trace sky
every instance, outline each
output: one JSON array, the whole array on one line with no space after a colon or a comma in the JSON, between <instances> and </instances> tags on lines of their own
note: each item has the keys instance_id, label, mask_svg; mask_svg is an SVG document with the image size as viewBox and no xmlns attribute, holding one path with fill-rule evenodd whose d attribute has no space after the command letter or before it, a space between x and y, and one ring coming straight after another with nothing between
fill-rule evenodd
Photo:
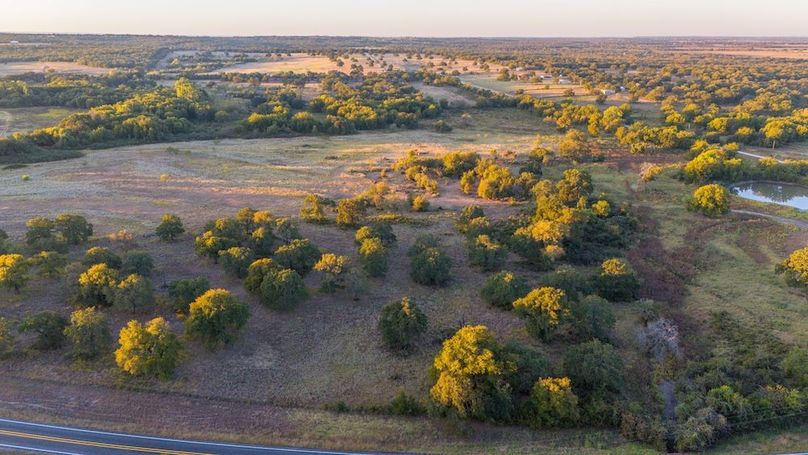
<instances>
[{"instance_id":1,"label":"sky","mask_svg":"<svg viewBox=\"0 0 808 455\"><path fill-rule=\"evenodd\" d=\"M808 36L808 0L394 0L20 0L0 0L0 32L61 33L105 33L234 36L276 35L301 35L510 37L689 36Z\"/></svg>"}]
</instances>

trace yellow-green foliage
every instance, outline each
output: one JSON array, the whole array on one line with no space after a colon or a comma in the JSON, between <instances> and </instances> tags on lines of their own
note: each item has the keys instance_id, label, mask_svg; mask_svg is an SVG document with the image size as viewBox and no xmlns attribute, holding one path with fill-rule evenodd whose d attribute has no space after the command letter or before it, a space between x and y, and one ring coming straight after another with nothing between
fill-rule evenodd
<instances>
[{"instance_id":1,"label":"yellow-green foliage","mask_svg":"<svg viewBox=\"0 0 808 455\"><path fill-rule=\"evenodd\" d=\"M73 312L70 317L70 324L65 330L65 334L71 344L71 355L77 358L94 358L109 349L112 339L106 318L101 312L94 307L84 309L80 309Z\"/></svg>"},{"instance_id":2,"label":"yellow-green foliage","mask_svg":"<svg viewBox=\"0 0 808 455\"><path fill-rule=\"evenodd\" d=\"M790 254L788 258L781 263L778 267L778 271L784 274L789 285L799 287L808 288L808 247L797 250Z\"/></svg>"},{"instance_id":3,"label":"yellow-green foliage","mask_svg":"<svg viewBox=\"0 0 808 455\"><path fill-rule=\"evenodd\" d=\"M700 187L694 191L691 198L688 203L689 210L697 211L707 216L719 216L728 213L730 208L729 197L729 192L722 185L714 184L709 184Z\"/></svg>"},{"instance_id":4,"label":"yellow-green foliage","mask_svg":"<svg viewBox=\"0 0 808 455\"><path fill-rule=\"evenodd\" d=\"M207 291L191 303L188 316L185 322L185 327L187 335L201 340L210 348L229 343L235 339L237 334L247 321L249 314L248 308L228 291L224 289L212 289Z\"/></svg>"},{"instance_id":5,"label":"yellow-green foliage","mask_svg":"<svg viewBox=\"0 0 808 455\"><path fill-rule=\"evenodd\" d=\"M550 338L561 321L569 312L566 294L563 290L550 287L542 287L533 290L525 296L514 301L513 308L521 317L525 318L528 331L536 337L546 340Z\"/></svg>"},{"instance_id":6,"label":"yellow-green foliage","mask_svg":"<svg viewBox=\"0 0 808 455\"><path fill-rule=\"evenodd\" d=\"M144 325L135 320L129 321L126 327L121 329L119 337L119 347L115 352L116 364L124 371L134 376L145 376L166 379L172 376L180 360L182 347L176 335L172 332L168 323L165 319L159 317L149 321Z\"/></svg>"},{"instance_id":7,"label":"yellow-green foliage","mask_svg":"<svg viewBox=\"0 0 808 455\"><path fill-rule=\"evenodd\" d=\"M561 377L555 378L550 377L539 379L532 388L530 396L530 424L536 428L568 426L574 425L578 418L578 399L572 390L572 385L569 377Z\"/></svg>"},{"instance_id":8,"label":"yellow-green foliage","mask_svg":"<svg viewBox=\"0 0 808 455\"><path fill-rule=\"evenodd\" d=\"M29 265L23 256L18 254L7 254L5 255L0 255L0 286L12 289L17 293L27 283L29 279L28 275Z\"/></svg>"}]
</instances>

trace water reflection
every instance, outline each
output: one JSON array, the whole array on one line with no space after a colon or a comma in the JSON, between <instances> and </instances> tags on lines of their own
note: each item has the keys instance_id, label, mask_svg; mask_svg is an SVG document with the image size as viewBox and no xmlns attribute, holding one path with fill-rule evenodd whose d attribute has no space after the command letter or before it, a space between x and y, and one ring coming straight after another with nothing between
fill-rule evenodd
<instances>
[{"instance_id":1,"label":"water reflection","mask_svg":"<svg viewBox=\"0 0 808 455\"><path fill-rule=\"evenodd\" d=\"M756 201L773 203L796 208L802 210L808 210L808 187L795 184L771 182L750 182L735 185L730 188L733 193L743 198Z\"/></svg>"}]
</instances>

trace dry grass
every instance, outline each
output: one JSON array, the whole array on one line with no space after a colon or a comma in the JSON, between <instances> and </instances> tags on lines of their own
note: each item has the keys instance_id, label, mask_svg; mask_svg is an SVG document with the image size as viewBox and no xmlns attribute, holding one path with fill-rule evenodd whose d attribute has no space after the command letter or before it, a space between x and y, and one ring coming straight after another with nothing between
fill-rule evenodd
<instances>
[{"instance_id":1,"label":"dry grass","mask_svg":"<svg viewBox=\"0 0 808 455\"><path fill-rule=\"evenodd\" d=\"M9 62L7 63L0 63L0 77L11 76L30 72L41 73L49 72L94 75L103 75L112 71L108 68L95 67L69 62Z\"/></svg>"},{"instance_id":2,"label":"dry grass","mask_svg":"<svg viewBox=\"0 0 808 455\"><path fill-rule=\"evenodd\" d=\"M28 108L7 108L0 112L0 136L5 128L5 135L17 132L23 132L45 127L53 126L66 117L71 114L80 111L77 109L55 107L32 107ZM5 127L3 125L3 121L5 121ZM5 120L3 119L5 113Z\"/></svg>"}]
</instances>

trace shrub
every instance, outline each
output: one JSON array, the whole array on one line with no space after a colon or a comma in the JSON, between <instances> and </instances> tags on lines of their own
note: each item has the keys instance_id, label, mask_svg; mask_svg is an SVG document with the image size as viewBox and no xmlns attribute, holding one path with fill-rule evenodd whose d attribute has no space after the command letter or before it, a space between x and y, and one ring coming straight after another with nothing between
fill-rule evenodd
<instances>
[{"instance_id":1,"label":"shrub","mask_svg":"<svg viewBox=\"0 0 808 455\"><path fill-rule=\"evenodd\" d=\"M808 388L808 349L801 348L797 346L793 346L788 352L782 362L782 368L787 377L792 381L794 385L803 389Z\"/></svg>"},{"instance_id":2,"label":"shrub","mask_svg":"<svg viewBox=\"0 0 808 455\"><path fill-rule=\"evenodd\" d=\"M793 252L781 263L777 266L776 271L783 274L787 283L791 286L804 288L808 288L808 247L804 247Z\"/></svg>"},{"instance_id":3,"label":"shrub","mask_svg":"<svg viewBox=\"0 0 808 455\"><path fill-rule=\"evenodd\" d=\"M339 289L345 289L345 274L348 270L350 261L348 257L337 255L330 253L325 253L314 266L314 270L323 273L320 290L327 293L332 293Z\"/></svg>"},{"instance_id":4,"label":"shrub","mask_svg":"<svg viewBox=\"0 0 808 455\"><path fill-rule=\"evenodd\" d=\"M504 380L512 368L501 356L501 348L494 338L492 333L484 326L465 326L458 330L452 337L445 341L433 364L436 380L430 391L430 396L435 403L442 407L454 410L458 416L491 421L510 421L513 406L510 388Z\"/></svg>"},{"instance_id":5,"label":"shrub","mask_svg":"<svg viewBox=\"0 0 808 455\"><path fill-rule=\"evenodd\" d=\"M392 401L390 405L390 412L395 415L408 416L416 416L425 414L427 411L425 406L417 399L408 395L402 390L401 390Z\"/></svg>"},{"instance_id":6,"label":"shrub","mask_svg":"<svg viewBox=\"0 0 808 455\"><path fill-rule=\"evenodd\" d=\"M365 215L365 205L364 201L357 199L342 199L337 204L336 224L343 227L351 227L357 225Z\"/></svg>"},{"instance_id":7,"label":"shrub","mask_svg":"<svg viewBox=\"0 0 808 455\"><path fill-rule=\"evenodd\" d=\"M37 274L42 277L47 278L56 278L62 275L69 259L66 256L54 251L43 251L31 258L31 262L37 269Z\"/></svg>"},{"instance_id":8,"label":"shrub","mask_svg":"<svg viewBox=\"0 0 808 455\"><path fill-rule=\"evenodd\" d=\"M479 235L473 240L469 242L469 257L472 265L482 268L483 271L495 271L501 268L504 264L507 258L508 251L504 246L494 241L487 235Z\"/></svg>"},{"instance_id":9,"label":"shrub","mask_svg":"<svg viewBox=\"0 0 808 455\"><path fill-rule=\"evenodd\" d=\"M178 313L187 314L190 304L200 296L210 289L210 284L207 278L201 277L176 280L169 284L168 293L173 302L173 310Z\"/></svg>"},{"instance_id":10,"label":"shrub","mask_svg":"<svg viewBox=\"0 0 808 455\"><path fill-rule=\"evenodd\" d=\"M264 279L270 272L278 269L278 267L272 259L266 258L260 258L251 263L247 270L247 274L244 282L244 286L247 291L253 294L259 294L261 284Z\"/></svg>"},{"instance_id":11,"label":"shrub","mask_svg":"<svg viewBox=\"0 0 808 455\"><path fill-rule=\"evenodd\" d=\"M119 347L115 352L116 364L124 371L134 376L145 376L166 379L172 376L180 360L182 347L176 335L171 331L168 323L162 318L155 318L143 325L139 321L132 320L120 331L119 340Z\"/></svg>"},{"instance_id":12,"label":"shrub","mask_svg":"<svg viewBox=\"0 0 808 455\"><path fill-rule=\"evenodd\" d=\"M723 215L729 212L730 207L729 198L729 193L723 186L716 184L710 184L699 187L695 190L691 198L688 202L688 209L692 211L696 211L708 216L714 217Z\"/></svg>"},{"instance_id":13,"label":"shrub","mask_svg":"<svg viewBox=\"0 0 808 455\"><path fill-rule=\"evenodd\" d=\"M70 317L70 324L65 328L64 333L70 342L71 346L71 354L74 358L89 359L97 357L108 349L112 342L112 336L105 316L94 307L84 309L80 309L73 312Z\"/></svg>"},{"instance_id":14,"label":"shrub","mask_svg":"<svg viewBox=\"0 0 808 455\"><path fill-rule=\"evenodd\" d=\"M578 397L573 393L570 379L566 377L555 378L549 377L539 379L534 385L530 395L529 405L530 409L530 425L536 428L562 427L575 425L578 419Z\"/></svg>"},{"instance_id":15,"label":"shrub","mask_svg":"<svg viewBox=\"0 0 808 455\"><path fill-rule=\"evenodd\" d=\"M154 263L152 257L145 251L130 251L124 256L121 267L121 272L125 274L137 274L146 277L150 277L154 268Z\"/></svg>"},{"instance_id":16,"label":"shrub","mask_svg":"<svg viewBox=\"0 0 808 455\"><path fill-rule=\"evenodd\" d=\"M390 224L385 222L378 223L375 223L369 226L364 226L358 229L355 235L355 243L360 246L365 239L376 238L380 239L384 247L391 247L396 243L397 239Z\"/></svg>"},{"instance_id":17,"label":"shrub","mask_svg":"<svg viewBox=\"0 0 808 455\"><path fill-rule=\"evenodd\" d=\"M262 303L271 308L276 309L288 309L296 305L308 297L308 293L304 282L301 276L295 271L291 269L273 269L265 276L260 285L259 291Z\"/></svg>"},{"instance_id":18,"label":"shrub","mask_svg":"<svg viewBox=\"0 0 808 455\"><path fill-rule=\"evenodd\" d=\"M251 249L243 247L233 247L219 252L220 261L225 272L237 278L243 278L247 274L247 269L254 259L254 255Z\"/></svg>"},{"instance_id":19,"label":"shrub","mask_svg":"<svg viewBox=\"0 0 808 455\"><path fill-rule=\"evenodd\" d=\"M55 224L52 220L42 217L37 217L27 220L26 225L27 229L26 236L26 244L41 250L57 249L53 247L59 242L54 237Z\"/></svg>"},{"instance_id":20,"label":"shrub","mask_svg":"<svg viewBox=\"0 0 808 455\"><path fill-rule=\"evenodd\" d=\"M0 359L4 358L11 353L14 349L14 336L12 330L12 324L6 319L0 316Z\"/></svg>"},{"instance_id":21,"label":"shrub","mask_svg":"<svg viewBox=\"0 0 808 455\"><path fill-rule=\"evenodd\" d=\"M420 250L411 257L411 277L417 283L425 285L443 285L450 280L450 271L452 266L451 259L440 249L436 247L429 247Z\"/></svg>"},{"instance_id":22,"label":"shrub","mask_svg":"<svg viewBox=\"0 0 808 455\"><path fill-rule=\"evenodd\" d=\"M695 415L690 417L682 424L678 426L675 436L675 444L676 450L681 452L702 451L714 444L729 428L725 417L710 408L702 408Z\"/></svg>"},{"instance_id":23,"label":"shrub","mask_svg":"<svg viewBox=\"0 0 808 455\"><path fill-rule=\"evenodd\" d=\"M98 264L105 264L113 269L120 269L122 265L122 259L116 254L107 248L101 247L92 247L86 251L84 258L81 262L86 266L90 266Z\"/></svg>"},{"instance_id":24,"label":"shrub","mask_svg":"<svg viewBox=\"0 0 808 455\"><path fill-rule=\"evenodd\" d=\"M459 177L464 173L475 168L480 158L478 154L474 152L450 152L443 156L442 161L444 175L454 177Z\"/></svg>"},{"instance_id":25,"label":"shrub","mask_svg":"<svg viewBox=\"0 0 808 455\"><path fill-rule=\"evenodd\" d=\"M388 251L383 245L381 240L377 238L364 239L359 249L359 255L364 269L371 277L379 277L383 276L387 273L388 265Z\"/></svg>"},{"instance_id":26,"label":"shrub","mask_svg":"<svg viewBox=\"0 0 808 455\"><path fill-rule=\"evenodd\" d=\"M583 341L594 339L607 340L615 324L616 320L609 302L602 298L594 295L590 295L578 302L571 305L571 327L572 335L576 338Z\"/></svg>"},{"instance_id":27,"label":"shrub","mask_svg":"<svg viewBox=\"0 0 808 455\"><path fill-rule=\"evenodd\" d=\"M528 332L535 337L548 341L561 321L569 312L566 296L563 290L547 287L541 287L533 290L523 297L513 301L513 307L517 314L526 320Z\"/></svg>"},{"instance_id":28,"label":"shrub","mask_svg":"<svg viewBox=\"0 0 808 455\"><path fill-rule=\"evenodd\" d=\"M118 279L118 272L110 267L105 263L101 263L92 266L79 276L77 289L73 300L75 304L86 307L95 306L110 306L113 302L114 292L116 288Z\"/></svg>"},{"instance_id":29,"label":"shrub","mask_svg":"<svg viewBox=\"0 0 808 455\"><path fill-rule=\"evenodd\" d=\"M388 304L383 307L378 326L385 344L390 348L395 350L406 351L411 348L413 340L426 331L427 325L427 318L419 308L406 297L399 301Z\"/></svg>"},{"instance_id":30,"label":"shrub","mask_svg":"<svg viewBox=\"0 0 808 455\"><path fill-rule=\"evenodd\" d=\"M321 251L307 239L294 239L289 244L280 246L275 252L273 259L281 268L287 268L292 269L302 275L309 273L321 257Z\"/></svg>"},{"instance_id":31,"label":"shrub","mask_svg":"<svg viewBox=\"0 0 808 455\"><path fill-rule=\"evenodd\" d=\"M481 218L485 216L483 210L480 206L476 205L471 205L463 208L458 216L456 223L457 228L461 232L465 233L468 225L473 220L477 218Z\"/></svg>"},{"instance_id":32,"label":"shrub","mask_svg":"<svg viewBox=\"0 0 808 455\"><path fill-rule=\"evenodd\" d=\"M157 226L155 231L157 236L162 240L168 242L173 241L186 231L180 218L173 214L167 213L162 216L160 224Z\"/></svg>"},{"instance_id":33,"label":"shrub","mask_svg":"<svg viewBox=\"0 0 808 455\"><path fill-rule=\"evenodd\" d=\"M529 395L537 378L547 376L551 373L550 362L546 354L542 351L536 348L515 342L510 342L503 347L502 357L513 366L507 374L506 379L515 394Z\"/></svg>"},{"instance_id":34,"label":"shrub","mask_svg":"<svg viewBox=\"0 0 808 455\"><path fill-rule=\"evenodd\" d=\"M637 296L640 286L639 281L630 266L623 260L616 258L612 258L604 261L601 265L601 271L599 275L595 280L595 286L597 290L597 294L608 300L618 302L635 300Z\"/></svg>"},{"instance_id":35,"label":"shrub","mask_svg":"<svg viewBox=\"0 0 808 455\"><path fill-rule=\"evenodd\" d=\"M247 306L235 298L230 292L223 289L210 289L191 303L188 316L185 322L186 334L190 337L199 339L211 349L223 344L228 344L234 340L239 330L246 324L249 314Z\"/></svg>"},{"instance_id":36,"label":"shrub","mask_svg":"<svg viewBox=\"0 0 808 455\"><path fill-rule=\"evenodd\" d=\"M512 310L514 301L528 293L530 290L525 280L508 271L502 271L489 278L481 290L481 295L484 301L491 305L504 309Z\"/></svg>"},{"instance_id":37,"label":"shrub","mask_svg":"<svg viewBox=\"0 0 808 455\"><path fill-rule=\"evenodd\" d=\"M19 293L20 289L25 286L29 279L28 273L29 271L29 262L21 255L15 254L0 255L0 286L13 290L15 293Z\"/></svg>"},{"instance_id":38,"label":"shrub","mask_svg":"<svg viewBox=\"0 0 808 455\"><path fill-rule=\"evenodd\" d=\"M408 197L410 206L413 211L418 212L423 212L428 210L430 205L428 196L424 194L410 194Z\"/></svg>"},{"instance_id":39,"label":"shrub","mask_svg":"<svg viewBox=\"0 0 808 455\"><path fill-rule=\"evenodd\" d=\"M328 221L324 208L325 199L315 194L308 194L304 200L304 205L300 210L300 216L304 221L314 223L324 223Z\"/></svg>"},{"instance_id":40,"label":"shrub","mask_svg":"<svg viewBox=\"0 0 808 455\"><path fill-rule=\"evenodd\" d=\"M112 303L117 307L124 309L128 309L133 313L153 305L154 301L154 296L151 282L146 278L136 274L131 274L117 284L114 289L112 296Z\"/></svg>"},{"instance_id":41,"label":"shrub","mask_svg":"<svg viewBox=\"0 0 808 455\"><path fill-rule=\"evenodd\" d=\"M623 366L622 361L613 347L598 340L594 340L570 347L565 353L563 362L565 371L571 380L575 388L586 394L598 392L619 392L623 383Z\"/></svg>"},{"instance_id":42,"label":"shrub","mask_svg":"<svg viewBox=\"0 0 808 455\"><path fill-rule=\"evenodd\" d=\"M577 269L567 265L562 265L542 279L542 285L557 288L563 290L569 298L576 299L580 296L589 294L593 292L592 284L587 276Z\"/></svg>"},{"instance_id":43,"label":"shrub","mask_svg":"<svg viewBox=\"0 0 808 455\"><path fill-rule=\"evenodd\" d=\"M276 238L270 226L262 226L255 229L250 236L250 245L256 256L261 257L265 257L272 254L274 245Z\"/></svg>"},{"instance_id":44,"label":"shrub","mask_svg":"<svg viewBox=\"0 0 808 455\"><path fill-rule=\"evenodd\" d=\"M19 327L19 331L24 333L31 331L36 333L37 338L33 345L35 349L43 351L57 349L63 346L66 340L64 331L68 323L67 319L60 315L49 311L43 311L30 316L23 320Z\"/></svg>"},{"instance_id":45,"label":"shrub","mask_svg":"<svg viewBox=\"0 0 808 455\"><path fill-rule=\"evenodd\" d=\"M93 227L83 216L68 214L59 214L54 221L54 225L55 229L66 243L73 245L77 245L81 243L86 242L93 233Z\"/></svg>"},{"instance_id":46,"label":"shrub","mask_svg":"<svg viewBox=\"0 0 808 455\"><path fill-rule=\"evenodd\" d=\"M201 257L207 257L216 262L218 261L220 251L225 250L237 246L238 243L235 239L216 235L213 231L208 230L201 235L196 237L194 241L194 249L197 255Z\"/></svg>"},{"instance_id":47,"label":"shrub","mask_svg":"<svg viewBox=\"0 0 808 455\"><path fill-rule=\"evenodd\" d=\"M303 239L295 223L286 218L279 218L274 221L274 232L277 237L284 242L288 243L293 241Z\"/></svg>"}]
</instances>

